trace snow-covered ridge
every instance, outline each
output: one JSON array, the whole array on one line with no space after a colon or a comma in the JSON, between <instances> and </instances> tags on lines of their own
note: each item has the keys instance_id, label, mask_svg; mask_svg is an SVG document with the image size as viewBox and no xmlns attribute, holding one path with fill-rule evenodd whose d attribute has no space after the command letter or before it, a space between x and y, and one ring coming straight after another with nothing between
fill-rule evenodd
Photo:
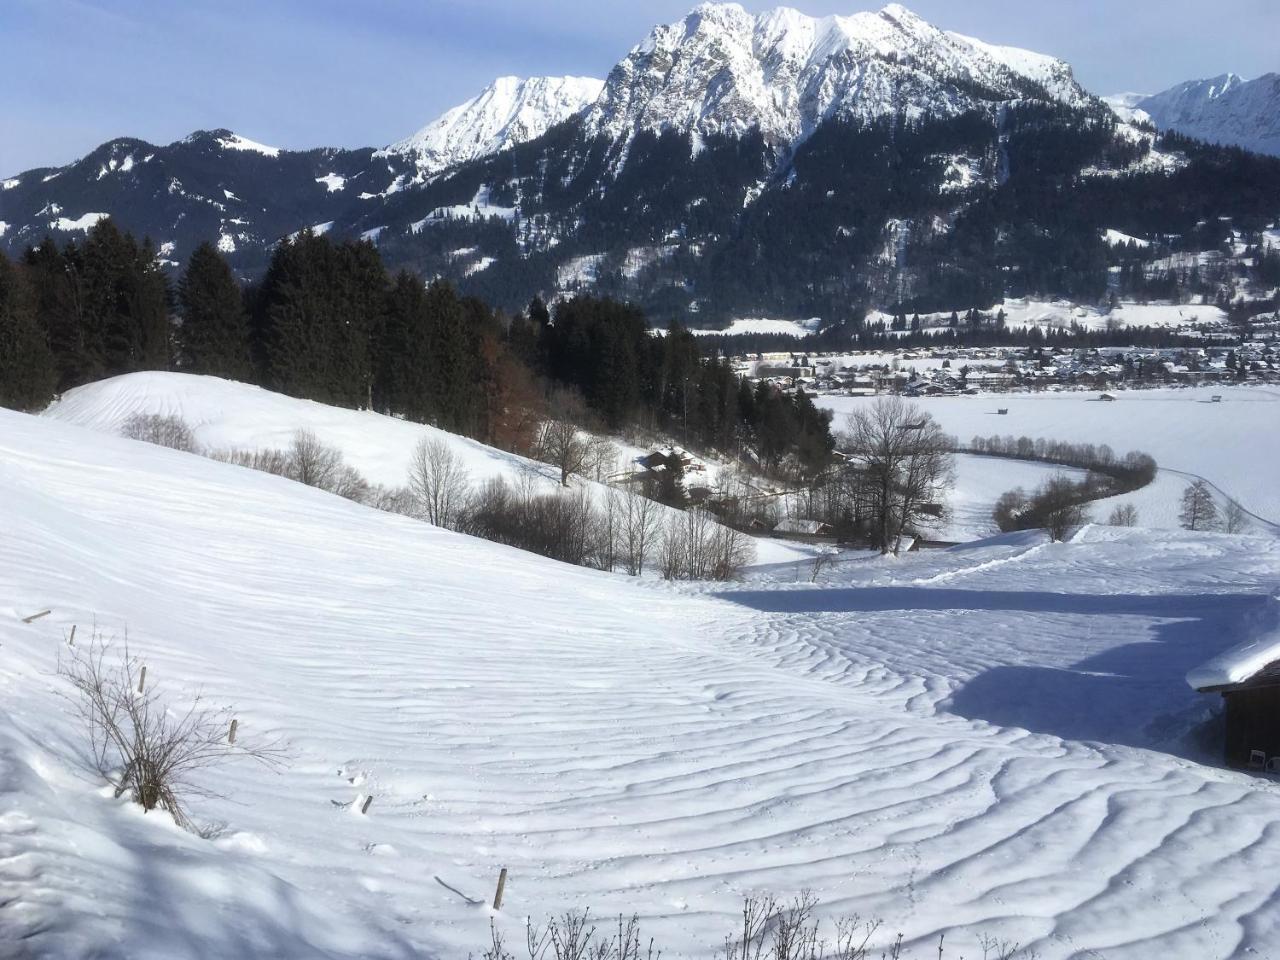
<instances>
[{"instance_id":1,"label":"snow-covered ridge","mask_svg":"<svg viewBox=\"0 0 1280 960\"><path fill-rule=\"evenodd\" d=\"M1217 77L1187 82L1155 95L1139 99L1131 105L1162 129L1169 129L1210 142L1236 145L1259 152L1280 155L1280 73L1273 72L1248 82L1232 72Z\"/></svg>"},{"instance_id":2,"label":"snow-covered ridge","mask_svg":"<svg viewBox=\"0 0 1280 960\"><path fill-rule=\"evenodd\" d=\"M786 7L753 16L737 3L703 3L679 22L659 26L610 73L603 93L586 115L588 130L621 138L637 130L677 130L699 134L742 134L757 126L769 140L792 143L808 135L819 123L831 116L868 118L901 112L913 117L925 114L950 116L978 105L975 89L987 91L992 99L1011 99L1041 90L1070 104L1087 98L1065 62L1041 54L990 44L936 28L899 4L850 16L812 17Z\"/></svg>"},{"instance_id":3,"label":"snow-covered ridge","mask_svg":"<svg viewBox=\"0 0 1280 960\"><path fill-rule=\"evenodd\" d=\"M478 96L448 111L413 135L386 148L385 152L414 155L421 173L430 175L449 167L495 153L538 137L557 124L582 111L599 96L604 81L583 77L540 77L525 79L509 76L497 79Z\"/></svg>"}]
</instances>

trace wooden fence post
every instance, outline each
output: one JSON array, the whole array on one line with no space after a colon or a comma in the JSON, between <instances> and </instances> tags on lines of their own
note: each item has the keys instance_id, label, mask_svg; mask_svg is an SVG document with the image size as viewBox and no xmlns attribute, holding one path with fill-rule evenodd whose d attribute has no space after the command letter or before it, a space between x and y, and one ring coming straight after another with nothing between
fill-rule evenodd
<instances>
[{"instance_id":1,"label":"wooden fence post","mask_svg":"<svg viewBox=\"0 0 1280 960\"><path fill-rule=\"evenodd\" d=\"M234 745L236 740L238 721L237 719L233 718L230 723L228 738L229 744Z\"/></svg>"},{"instance_id":2,"label":"wooden fence post","mask_svg":"<svg viewBox=\"0 0 1280 960\"><path fill-rule=\"evenodd\" d=\"M23 619L22 623L29 624L34 621L50 614L52 610L45 610L24 618Z\"/></svg>"},{"instance_id":3,"label":"wooden fence post","mask_svg":"<svg viewBox=\"0 0 1280 960\"><path fill-rule=\"evenodd\" d=\"M76 625L73 624L68 641L68 646L74 646L74 643L76 631Z\"/></svg>"},{"instance_id":4,"label":"wooden fence post","mask_svg":"<svg viewBox=\"0 0 1280 960\"><path fill-rule=\"evenodd\" d=\"M493 903L493 909L498 910L501 908L508 872L507 867L502 867L500 873L498 880Z\"/></svg>"},{"instance_id":5,"label":"wooden fence post","mask_svg":"<svg viewBox=\"0 0 1280 960\"><path fill-rule=\"evenodd\" d=\"M371 794L366 797L366 798L361 808L361 814L367 814L368 809L369 809L373 799L373 795Z\"/></svg>"},{"instance_id":6,"label":"wooden fence post","mask_svg":"<svg viewBox=\"0 0 1280 960\"><path fill-rule=\"evenodd\" d=\"M147 669L144 664L141 669L139 681L137 689L137 694L143 694Z\"/></svg>"}]
</instances>

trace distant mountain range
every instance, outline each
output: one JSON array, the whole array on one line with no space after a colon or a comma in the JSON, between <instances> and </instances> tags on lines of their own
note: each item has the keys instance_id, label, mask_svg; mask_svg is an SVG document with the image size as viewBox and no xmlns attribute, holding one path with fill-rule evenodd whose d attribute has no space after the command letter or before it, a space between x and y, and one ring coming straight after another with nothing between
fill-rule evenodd
<instances>
[{"instance_id":1,"label":"distant mountain range","mask_svg":"<svg viewBox=\"0 0 1280 960\"><path fill-rule=\"evenodd\" d=\"M738 5L709 3L653 31L604 78L504 78L411 136L381 149L285 151L254 143L226 130L200 132L166 147L120 138L67 167L33 170L0 182L0 245L12 255L47 236L75 240L104 215L153 240L166 262L178 267L201 240L213 240L245 277L262 271L275 244L302 229L376 242L389 262L428 277L446 277L501 306L518 306L532 297L587 290L633 299L657 316L715 320L734 315L840 319L861 303L935 310L989 302L1008 291L1095 297L1106 284L1107 229L1138 237L1189 233L1207 219L1280 217L1280 164L1258 169L1209 150L1166 149L1140 119L1182 130L1161 104L1186 112L1266 107L1264 88L1234 81L1210 93L1144 98L1117 114L1078 85L1069 65L1058 59L942 31L898 4L850 16L810 17L785 8L753 16Z\"/></svg>"},{"instance_id":2,"label":"distant mountain range","mask_svg":"<svg viewBox=\"0 0 1280 960\"><path fill-rule=\"evenodd\" d=\"M1153 96L1126 94L1109 99L1122 109L1141 111L1161 130L1171 130L1212 143L1233 145L1261 153L1280 156L1280 73L1270 73L1248 82L1232 72L1212 79L1185 82Z\"/></svg>"}]
</instances>

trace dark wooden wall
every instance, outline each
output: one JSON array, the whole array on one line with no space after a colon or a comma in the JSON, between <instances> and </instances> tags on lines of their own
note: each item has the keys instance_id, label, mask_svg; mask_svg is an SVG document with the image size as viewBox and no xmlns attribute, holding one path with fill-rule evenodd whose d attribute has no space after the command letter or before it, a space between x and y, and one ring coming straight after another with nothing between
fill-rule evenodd
<instances>
[{"instance_id":1,"label":"dark wooden wall","mask_svg":"<svg viewBox=\"0 0 1280 960\"><path fill-rule=\"evenodd\" d=\"M1236 690L1223 693L1226 711L1225 760L1230 767L1248 768L1251 750L1262 750L1268 758L1280 757L1280 685Z\"/></svg>"}]
</instances>

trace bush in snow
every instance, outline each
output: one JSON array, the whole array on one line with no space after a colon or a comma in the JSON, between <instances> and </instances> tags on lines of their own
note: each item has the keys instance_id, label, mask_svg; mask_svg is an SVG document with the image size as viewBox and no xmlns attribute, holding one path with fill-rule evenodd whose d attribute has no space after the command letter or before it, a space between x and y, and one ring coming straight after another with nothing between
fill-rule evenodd
<instances>
[{"instance_id":1,"label":"bush in snow","mask_svg":"<svg viewBox=\"0 0 1280 960\"><path fill-rule=\"evenodd\" d=\"M154 682L146 683L145 667L125 648L120 658L109 658L110 646L96 632L87 646L74 648L59 659L58 674L74 688L73 702L86 730L93 766L114 787L117 798L127 794L145 810L164 809L184 828L193 828L185 805L187 796L209 794L193 780L197 772L238 757L246 757L268 765L280 764L284 756L278 742L248 744L242 739L230 743L231 709L206 706L198 694L185 707L163 701Z\"/></svg>"},{"instance_id":2,"label":"bush in snow","mask_svg":"<svg viewBox=\"0 0 1280 960\"><path fill-rule=\"evenodd\" d=\"M718 523L710 513L699 508L693 508L671 518L665 528L659 554L660 569L664 579L725 581L738 578L743 567L754 560L754 544L748 536Z\"/></svg>"},{"instance_id":3,"label":"bush in snow","mask_svg":"<svg viewBox=\"0 0 1280 960\"><path fill-rule=\"evenodd\" d=\"M207 454L209 458L222 462L234 464L278 476L288 477L290 473L290 463L287 454L279 450L268 449L255 451L241 450L224 450L212 451Z\"/></svg>"},{"instance_id":4,"label":"bush in snow","mask_svg":"<svg viewBox=\"0 0 1280 960\"><path fill-rule=\"evenodd\" d=\"M1228 501L1222 512L1222 526L1224 531L1231 534L1240 533L1247 529L1249 525L1249 519L1244 509L1238 501L1233 499Z\"/></svg>"},{"instance_id":5,"label":"bush in snow","mask_svg":"<svg viewBox=\"0 0 1280 960\"><path fill-rule=\"evenodd\" d=\"M120 434L126 438L147 442L185 452L197 452L197 447L191 429L182 418L172 415L134 413L123 423Z\"/></svg>"},{"instance_id":6,"label":"bush in snow","mask_svg":"<svg viewBox=\"0 0 1280 960\"><path fill-rule=\"evenodd\" d=\"M1133 527L1137 525L1138 521L1138 510L1131 504L1123 504L1115 507L1111 513L1108 520L1108 524L1112 526L1125 527Z\"/></svg>"},{"instance_id":7,"label":"bush in snow","mask_svg":"<svg viewBox=\"0 0 1280 960\"><path fill-rule=\"evenodd\" d=\"M768 894L744 899L740 924L725 937L719 954L725 960L870 960L874 957L890 960L905 960L902 934L889 938L883 946L873 947L871 942L884 925L878 920L865 920L856 915L837 917L826 924L817 916L818 900L806 891L787 904ZM524 956L531 960L657 960L662 955L652 938L643 938L638 915L616 917L601 928L590 916L590 910L572 910L538 925L526 918ZM983 960L1009 960L1020 955L1020 944L980 935L976 943ZM480 955L485 960L516 960L516 956L507 946L504 936L491 919L489 944ZM945 937L941 935L929 954L943 960L947 954Z\"/></svg>"}]
</instances>

